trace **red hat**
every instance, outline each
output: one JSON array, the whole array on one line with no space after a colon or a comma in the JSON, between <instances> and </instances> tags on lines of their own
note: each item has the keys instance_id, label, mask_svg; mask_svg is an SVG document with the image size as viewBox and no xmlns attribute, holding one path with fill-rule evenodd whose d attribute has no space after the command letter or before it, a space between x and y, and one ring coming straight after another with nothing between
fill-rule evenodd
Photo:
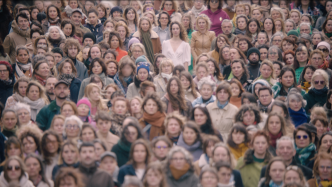
<instances>
[{"instance_id":1,"label":"red hat","mask_svg":"<svg viewBox=\"0 0 332 187\"><path fill-rule=\"evenodd\" d=\"M12 67L10 63L6 61L0 61L0 65L3 64L1 65L6 65L8 69L9 66L9 68L10 73L9 71L10 75L13 71Z\"/></svg>"}]
</instances>

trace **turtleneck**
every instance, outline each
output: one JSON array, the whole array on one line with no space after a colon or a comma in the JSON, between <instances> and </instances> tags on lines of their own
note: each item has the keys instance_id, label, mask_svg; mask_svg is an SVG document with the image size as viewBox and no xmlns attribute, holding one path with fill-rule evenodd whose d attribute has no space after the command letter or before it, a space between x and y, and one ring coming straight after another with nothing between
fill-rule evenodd
<instances>
[{"instance_id":1,"label":"turtleneck","mask_svg":"<svg viewBox=\"0 0 332 187\"><path fill-rule=\"evenodd\" d=\"M75 66L76 64L76 58L73 58L75 59L69 57L73 62Z\"/></svg>"}]
</instances>

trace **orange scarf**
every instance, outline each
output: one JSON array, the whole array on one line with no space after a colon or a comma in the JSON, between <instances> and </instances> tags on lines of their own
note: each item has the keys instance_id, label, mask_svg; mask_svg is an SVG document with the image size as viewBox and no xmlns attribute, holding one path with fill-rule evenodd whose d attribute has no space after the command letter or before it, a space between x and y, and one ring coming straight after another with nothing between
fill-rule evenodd
<instances>
[{"instance_id":1,"label":"orange scarf","mask_svg":"<svg viewBox=\"0 0 332 187\"><path fill-rule=\"evenodd\" d=\"M329 63L325 58L323 64L318 67L318 69L322 69L325 70L329 67ZM311 63L309 59L308 65L311 65Z\"/></svg>"},{"instance_id":2,"label":"orange scarf","mask_svg":"<svg viewBox=\"0 0 332 187\"><path fill-rule=\"evenodd\" d=\"M183 175L187 173L190 168L190 165L187 163L185 163L184 167L181 169L180 170L175 168L171 163L170 168L170 170L174 179L179 180Z\"/></svg>"},{"instance_id":3,"label":"orange scarf","mask_svg":"<svg viewBox=\"0 0 332 187\"><path fill-rule=\"evenodd\" d=\"M176 11L173 9L169 11L165 10L165 9L164 7L164 11L166 11L169 15L170 16Z\"/></svg>"},{"instance_id":4,"label":"orange scarf","mask_svg":"<svg viewBox=\"0 0 332 187\"><path fill-rule=\"evenodd\" d=\"M149 140L152 141L155 137L164 135L165 131L165 129L163 123L166 117L166 114L158 111L155 114L151 115L145 112L143 114L143 120L151 125L149 136Z\"/></svg>"}]
</instances>

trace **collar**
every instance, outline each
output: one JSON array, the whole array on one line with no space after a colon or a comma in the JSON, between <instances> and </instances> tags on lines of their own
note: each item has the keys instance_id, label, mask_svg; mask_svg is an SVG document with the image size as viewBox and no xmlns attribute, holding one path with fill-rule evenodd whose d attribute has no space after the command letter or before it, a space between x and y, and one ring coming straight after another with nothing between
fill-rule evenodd
<instances>
[{"instance_id":1,"label":"collar","mask_svg":"<svg viewBox=\"0 0 332 187\"><path fill-rule=\"evenodd\" d=\"M97 170L97 166L94 162L93 166L89 167L86 167L81 164L79 165L79 169L82 173L89 174L94 174Z\"/></svg>"}]
</instances>

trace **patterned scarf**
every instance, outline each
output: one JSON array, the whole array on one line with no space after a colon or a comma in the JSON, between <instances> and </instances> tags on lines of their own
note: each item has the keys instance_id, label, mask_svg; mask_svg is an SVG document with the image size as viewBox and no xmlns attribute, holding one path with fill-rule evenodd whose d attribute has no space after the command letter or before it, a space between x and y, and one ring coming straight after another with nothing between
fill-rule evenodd
<instances>
[{"instance_id":1,"label":"patterned scarf","mask_svg":"<svg viewBox=\"0 0 332 187\"><path fill-rule=\"evenodd\" d=\"M309 161L310 158L311 160L311 156L315 154L316 150L316 148L315 144L311 143L306 147L304 148L297 148L297 145L296 148L296 152L300 161L301 165L306 165Z\"/></svg>"},{"instance_id":2,"label":"patterned scarf","mask_svg":"<svg viewBox=\"0 0 332 187\"><path fill-rule=\"evenodd\" d=\"M55 25L59 22L60 18L59 17L55 18L54 20L52 19L47 20L49 21L49 25Z\"/></svg>"},{"instance_id":3,"label":"patterned scarf","mask_svg":"<svg viewBox=\"0 0 332 187\"><path fill-rule=\"evenodd\" d=\"M34 76L37 81L44 86L46 85L46 79L44 79L38 75L36 73Z\"/></svg>"},{"instance_id":4,"label":"patterned scarf","mask_svg":"<svg viewBox=\"0 0 332 187\"><path fill-rule=\"evenodd\" d=\"M301 88L307 92L308 92L308 91L311 86L311 82L302 82L301 84Z\"/></svg>"},{"instance_id":5,"label":"patterned scarf","mask_svg":"<svg viewBox=\"0 0 332 187\"><path fill-rule=\"evenodd\" d=\"M148 58L151 61L149 62L154 62L154 54L153 47L151 39L151 35L150 32L144 32L142 29L141 31L142 39L142 43L144 46L145 47Z\"/></svg>"},{"instance_id":6,"label":"patterned scarf","mask_svg":"<svg viewBox=\"0 0 332 187\"><path fill-rule=\"evenodd\" d=\"M332 179L331 178L326 180L323 180L319 177L321 176L316 176L316 186L319 187L331 187L332 185Z\"/></svg>"},{"instance_id":7,"label":"patterned scarf","mask_svg":"<svg viewBox=\"0 0 332 187\"><path fill-rule=\"evenodd\" d=\"M63 80L70 84L75 77L75 75L73 74L62 74L59 76L59 80Z\"/></svg>"}]
</instances>

